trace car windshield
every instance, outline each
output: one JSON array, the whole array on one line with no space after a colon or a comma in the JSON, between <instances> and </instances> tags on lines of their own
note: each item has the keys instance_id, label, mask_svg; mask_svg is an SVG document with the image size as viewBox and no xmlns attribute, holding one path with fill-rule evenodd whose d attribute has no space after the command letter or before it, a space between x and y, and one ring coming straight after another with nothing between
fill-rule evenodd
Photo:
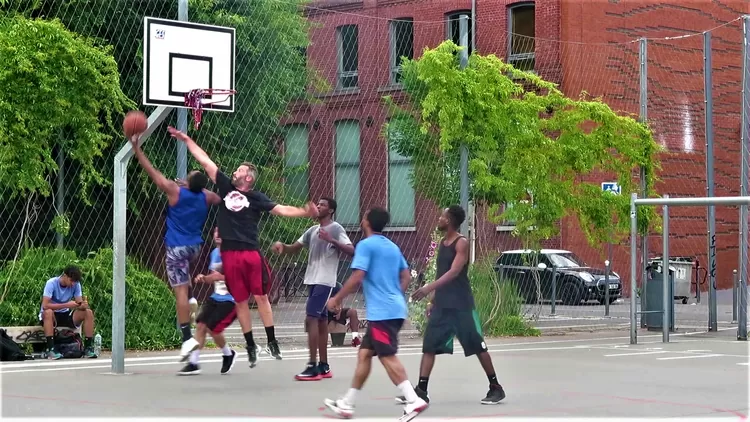
<instances>
[{"instance_id":1,"label":"car windshield","mask_svg":"<svg viewBox=\"0 0 750 422\"><path fill-rule=\"evenodd\" d=\"M589 266L583 260L573 253L555 253L551 254L548 254L548 257L555 267L585 267Z\"/></svg>"}]
</instances>

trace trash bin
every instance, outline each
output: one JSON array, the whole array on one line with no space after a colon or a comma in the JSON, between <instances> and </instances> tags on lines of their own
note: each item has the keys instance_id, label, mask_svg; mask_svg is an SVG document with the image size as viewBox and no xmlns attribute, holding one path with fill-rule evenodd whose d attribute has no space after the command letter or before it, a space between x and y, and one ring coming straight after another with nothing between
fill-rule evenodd
<instances>
[{"instance_id":1,"label":"trash bin","mask_svg":"<svg viewBox=\"0 0 750 422\"><path fill-rule=\"evenodd\" d=\"M661 272L661 266L657 267L653 261L646 269L648 277L645 288L646 301L643 317L645 321L646 328L650 331L662 331L663 309L663 276ZM670 299L668 312L669 324L669 331L674 332L674 301ZM669 293L673 296L674 276L675 268L670 266L668 277L670 282L669 285Z\"/></svg>"},{"instance_id":2,"label":"trash bin","mask_svg":"<svg viewBox=\"0 0 750 422\"><path fill-rule=\"evenodd\" d=\"M674 300L681 300L683 304L687 304L690 295L690 291L692 280L692 272L694 265L693 257L670 257L669 259L670 271L674 271L673 290L673 296ZM650 261L650 264L658 263L658 271L660 271L661 263L661 258L656 258Z\"/></svg>"}]
</instances>

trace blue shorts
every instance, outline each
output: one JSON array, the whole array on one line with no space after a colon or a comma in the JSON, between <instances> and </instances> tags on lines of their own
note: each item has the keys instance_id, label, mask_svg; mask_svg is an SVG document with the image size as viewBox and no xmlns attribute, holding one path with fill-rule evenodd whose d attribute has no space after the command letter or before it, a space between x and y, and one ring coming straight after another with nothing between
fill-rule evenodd
<instances>
[{"instance_id":1,"label":"blue shorts","mask_svg":"<svg viewBox=\"0 0 750 422\"><path fill-rule=\"evenodd\" d=\"M332 294L333 287L316 284L314 285L310 285L306 308L306 315L309 317L323 319L327 319L328 313L326 306Z\"/></svg>"},{"instance_id":2,"label":"blue shorts","mask_svg":"<svg viewBox=\"0 0 750 422\"><path fill-rule=\"evenodd\" d=\"M201 244L196 245L169 247L166 248L166 266L167 274L170 286L175 287L183 285L189 285L191 280L190 273L190 263L199 255L201 248Z\"/></svg>"}]
</instances>

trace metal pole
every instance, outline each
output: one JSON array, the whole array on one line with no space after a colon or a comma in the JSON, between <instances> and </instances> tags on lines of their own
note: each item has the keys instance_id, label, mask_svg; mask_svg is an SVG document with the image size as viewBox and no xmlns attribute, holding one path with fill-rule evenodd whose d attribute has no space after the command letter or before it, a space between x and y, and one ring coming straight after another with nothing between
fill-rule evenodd
<instances>
[{"instance_id":1,"label":"metal pole","mask_svg":"<svg viewBox=\"0 0 750 422\"><path fill-rule=\"evenodd\" d=\"M477 0L471 0L471 21L472 29L470 33L471 50L473 53L476 52L476 35L477 29L476 12Z\"/></svg>"},{"instance_id":2,"label":"metal pole","mask_svg":"<svg viewBox=\"0 0 750 422\"><path fill-rule=\"evenodd\" d=\"M647 39L642 37L639 42L639 115L641 122L647 122L648 97L647 46ZM647 278L646 269L648 257L648 233L641 233L641 266L640 270L642 295L641 296L641 309L646 309L646 302L645 287ZM640 172L640 178L641 196L646 199L648 195L645 170L641 167ZM645 329L646 319L641 317L641 327ZM634 296L631 300L635 300Z\"/></svg>"},{"instance_id":3,"label":"metal pole","mask_svg":"<svg viewBox=\"0 0 750 422\"><path fill-rule=\"evenodd\" d=\"M557 273L556 266L553 265L552 270L552 286L551 291L551 316L555 316L556 314L556 303L557 299L556 294L556 284Z\"/></svg>"},{"instance_id":4,"label":"metal pole","mask_svg":"<svg viewBox=\"0 0 750 422\"><path fill-rule=\"evenodd\" d=\"M750 16L743 16L743 31L744 39L742 51L743 63L743 75L742 102L741 106L742 114L742 120L741 173L741 195L746 196L748 192L748 165L750 134L750 117L747 110L750 104ZM740 288L739 292L738 326L737 337L740 340L747 340L747 300L748 264L748 206L743 204L740 208L740 222L739 275L738 279Z\"/></svg>"},{"instance_id":5,"label":"metal pole","mask_svg":"<svg viewBox=\"0 0 750 422\"><path fill-rule=\"evenodd\" d=\"M469 194L468 167L468 150L465 144L462 144L460 148L460 200L461 206L464 210L468 210ZM465 69L468 65L468 50L469 44L468 17L462 14L459 19L459 24L460 46L464 48L460 51L460 68ZM461 232L465 237L468 233L468 227L467 222L465 219L461 226Z\"/></svg>"},{"instance_id":6,"label":"metal pole","mask_svg":"<svg viewBox=\"0 0 750 422\"><path fill-rule=\"evenodd\" d=\"M610 264L610 260L605 260L605 316L608 317L609 315L609 309L610 305L609 301L610 299L609 284Z\"/></svg>"},{"instance_id":7,"label":"metal pole","mask_svg":"<svg viewBox=\"0 0 750 422\"><path fill-rule=\"evenodd\" d=\"M712 36L711 32L704 32L703 43L704 74L705 131L706 145L706 169L707 197L713 197L715 184L714 179L714 147L713 114L712 83L712 49L711 42ZM710 271L708 279L709 285L708 291L709 299L709 322L708 331L717 331L717 318L716 281L715 272L716 264L715 243L716 239L715 230L715 206L709 205L707 210L708 218L708 266Z\"/></svg>"},{"instance_id":8,"label":"metal pole","mask_svg":"<svg viewBox=\"0 0 750 422\"><path fill-rule=\"evenodd\" d=\"M631 280L630 287L630 344L637 344L637 287L636 283L637 279L638 264L637 249L637 210L635 202L637 196L636 192L631 194L630 209L631 232L630 237L630 259L631 267L630 276Z\"/></svg>"},{"instance_id":9,"label":"metal pole","mask_svg":"<svg viewBox=\"0 0 750 422\"><path fill-rule=\"evenodd\" d=\"M61 143L58 147L56 159L58 168L57 181L56 185L57 189L55 196L56 210L57 215L64 216L65 214L65 185L64 174L65 176L64 167L64 151ZM63 249L64 245L64 237L62 233L60 233L58 228L56 232L56 238L57 248Z\"/></svg>"},{"instance_id":10,"label":"metal pole","mask_svg":"<svg viewBox=\"0 0 750 422\"><path fill-rule=\"evenodd\" d=\"M187 172L188 151L185 143L175 139L177 146L176 169L176 178L185 179ZM186 108L179 108L177 111L177 129L187 134L188 126L188 113ZM188 0L178 0L178 20L183 21L188 21ZM192 87L195 88L209 88L207 87Z\"/></svg>"},{"instance_id":11,"label":"metal pole","mask_svg":"<svg viewBox=\"0 0 750 422\"><path fill-rule=\"evenodd\" d=\"M126 267L126 252L127 170L127 166L133 154L131 142L126 142L117 154L114 161L114 205L113 228L113 276L112 299L112 341L111 372L115 374L124 374L125 336L125 315L126 293L125 285ZM148 127L141 137L141 143L145 141L155 129L165 120L172 108L162 107L157 108L148 118Z\"/></svg>"},{"instance_id":12,"label":"metal pole","mask_svg":"<svg viewBox=\"0 0 750 422\"><path fill-rule=\"evenodd\" d=\"M663 232L662 236L663 246L662 257L663 303L662 333L663 339L661 340L665 343L669 343L669 333L671 322L671 316L669 312L671 302L673 302L670 286L671 282L669 275L669 210L668 205L663 205ZM664 198L668 198L668 195L664 195Z\"/></svg>"},{"instance_id":13,"label":"metal pole","mask_svg":"<svg viewBox=\"0 0 750 422\"><path fill-rule=\"evenodd\" d=\"M738 274L736 269L733 269L733 273L732 302L732 323L736 323L737 321L738 299L739 299L738 288Z\"/></svg>"}]
</instances>

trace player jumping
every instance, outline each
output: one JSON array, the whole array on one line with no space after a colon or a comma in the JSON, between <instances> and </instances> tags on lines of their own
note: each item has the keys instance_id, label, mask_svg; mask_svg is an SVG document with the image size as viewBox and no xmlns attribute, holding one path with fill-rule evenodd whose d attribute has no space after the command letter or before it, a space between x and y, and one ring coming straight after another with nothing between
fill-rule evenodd
<instances>
[{"instance_id":1,"label":"player jumping","mask_svg":"<svg viewBox=\"0 0 750 422\"><path fill-rule=\"evenodd\" d=\"M369 376L373 356L377 356L385 368L390 379L401 391L405 397L404 421L410 420L428 407L428 403L417 395L408 378L402 364L396 355L398 347L398 335L407 316L407 303L404 295L411 278L410 271L399 247L381 234L390 219L388 212L381 208L372 208L366 214L361 223L366 238L357 244L351 268L353 272L339 293L328 301L328 309L336 313L340 310L342 300L362 285L366 304L366 311L369 324L358 353L358 360L351 387L343 397L336 400L326 399L324 404L339 416L349 418L353 416L356 396Z\"/></svg>"},{"instance_id":2,"label":"player jumping","mask_svg":"<svg viewBox=\"0 0 750 422\"><path fill-rule=\"evenodd\" d=\"M197 320L196 338L201 347L193 351L186 366L181 369L179 375L195 375L200 374L199 359L199 350L204 347L206 336L209 332L215 343L222 350L222 361L221 374L226 374L233 368L237 354L227 344L223 334L224 329L233 323L236 318L236 314L234 298L229 294L224 281L220 251L221 239L217 228L214 228L214 242L216 246L211 253L209 267L210 272L206 275L201 274L196 277L195 282L214 282L214 292L202 306Z\"/></svg>"},{"instance_id":3,"label":"player jumping","mask_svg":"<svg viewBox=\"0 0 750 422\"><path fill-rule=\"evenodd\" d=\"M304 247L309 248L309 256L303 284L310 286L306 307L306 318L305 323L307 331L310 359L304 371L294 377L298 380L303 381L319 380L332 377L327 358L328 334L327 325L329 321L326 305L337 283L339 259L343 255L350 256L354 255L354 248L343 227L332 219L336 209L336 201L330 198L321 198L318 202L317 207L319 224L310 227L295 243L288 245L281 242L274 242L272 250L279 255L297 253ZM320 363L318 363L316 354L319 350Z\"/></svg>"},{"instance_id":4,"label":"player jumping","mask_svg":"<svg viewBox=\"0 0 750 422\"><path fill-rule=\"evenodd\" d=\"M427 390L429 377L434 365L436 354L453 354L453 337L457 337L463 348L465 356L477 355L489 381L489 391L480 403L488 405L497 404L505 398L505 393L497 379L490 355L483 337L477 312L474 307L474 300L468 275L469 257L469 243L458 231L466 216L464 211L459 205L452 205L444 210L438 221L438 229L445 234L440 242L436 259L436 280L420 288L412 294L412 299L420 300L429 295L434 295L432 302L427 304L428 321L423 338L423 354L420 367L419 382L415 390L422 399L429 402ZM403 396L395 398L397 402L402 403L407 399Z\"/></svg>"},{"instance_id":5,"label":"player jumping","mask_svg":"<svg viewBox=\"0 0 750 422\"><path fill-rule=\"evenodd\" d=\"M232 175L231 179L219 169L206 153L189 136L169 126L168 131L174 137L184 142L192 155L202 166L211 180L216 184L224 205L219 207L217 218L218 227L222 237L221 254L226 285L229 292L235 299L237 316L246 341L250 367L256 367L258 349L253 338L251 313L248 304L251 294L255 298L261 318L264 324L268 340L266 351L277 359L281 359L282 355L275 334L271 305L267 295L270 288L270 271L267 263L259 251L258 232L258 224L263 212L285 217L304 217L315 218L318 214L315 204L310 202L303 208L277 204L264 194L253 189L258 176L257 168L252 163L242 163Z\"/></svg>"},{"instance_id":6,"label":"player jumping","mask_svg":"<svg viewBox=\"0 0 750 422\"><path fill-rule=\"evenodd\" d=\"M166 231L164 239L166 247L166 268L169 281L175 295L178 321L182 335L181 361L185 360L192 351L199 347L199 343L191 335L191 310L189 302L190 264L199 254L203 242L202 230L207 218L209 205L218 205L221 201L218 195L205 189L208 181L206 175L198 171L192 171L187 175L186 186L181 186L175 181L169 180L151 164L139 145L140 135L135 135L130 139L136 159L159 189L166 194L168 201L166 217Z\"/></svg>"}]
</instances>

